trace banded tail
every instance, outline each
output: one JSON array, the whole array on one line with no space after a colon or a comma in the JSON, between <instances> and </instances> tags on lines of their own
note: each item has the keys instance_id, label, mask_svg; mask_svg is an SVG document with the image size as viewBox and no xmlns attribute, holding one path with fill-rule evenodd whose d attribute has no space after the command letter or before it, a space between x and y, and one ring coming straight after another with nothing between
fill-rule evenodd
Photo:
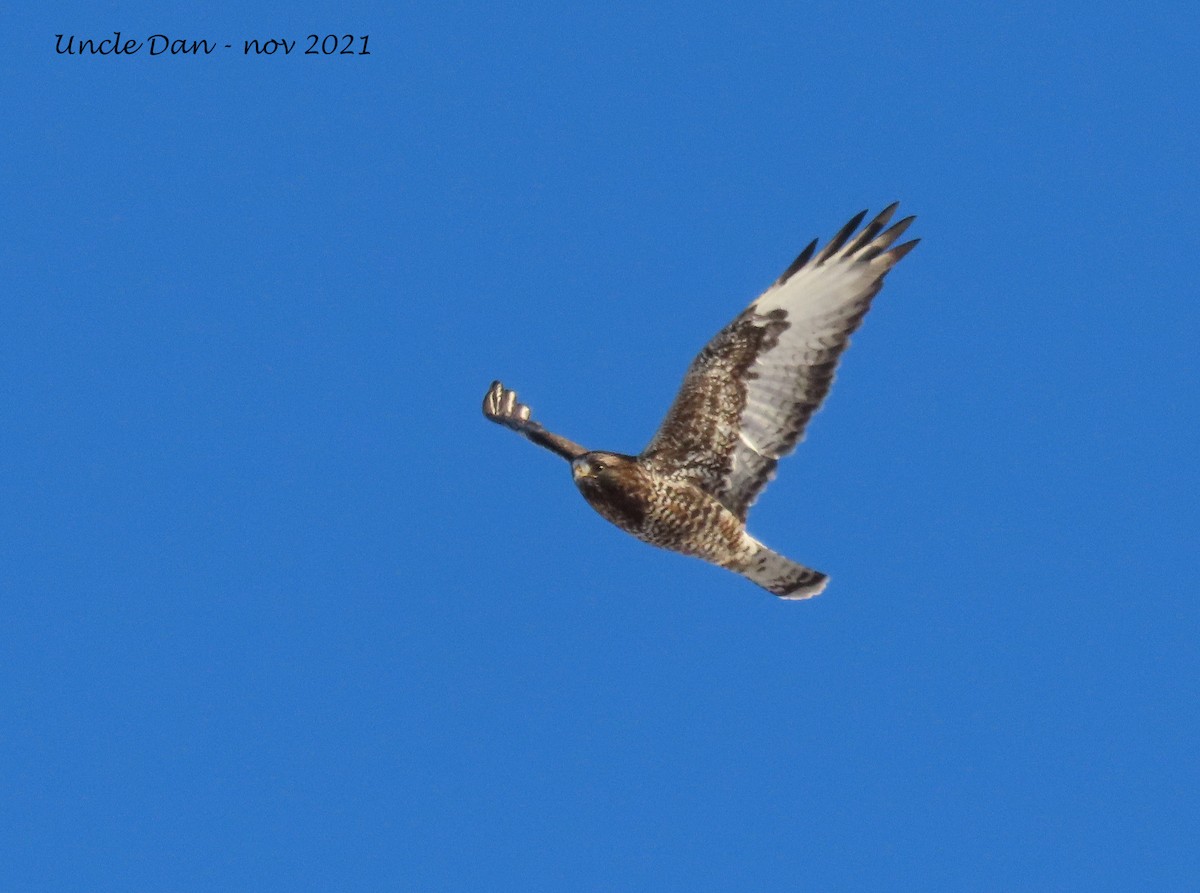
<instances>
[{"instance_id":1,"label":"banded tail","mask_svg":"<svg viewBox=\"0 0 1200 893\"><path fill-rule=\"evenodd\" d=\"M739 572L745 577L783 599L796 600L807 599L820 593L828 581L827 575L793 561L760 544L758 550L745 569Z\"/></svg>"}]
</instances>

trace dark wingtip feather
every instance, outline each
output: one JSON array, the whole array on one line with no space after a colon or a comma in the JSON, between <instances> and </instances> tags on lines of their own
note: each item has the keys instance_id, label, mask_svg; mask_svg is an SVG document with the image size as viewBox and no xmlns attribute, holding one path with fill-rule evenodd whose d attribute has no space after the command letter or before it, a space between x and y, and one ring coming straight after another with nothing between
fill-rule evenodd
<instances>
[{"instance_id":1,"label":"dark wingtip feather","mask_svg":"<svg viewBox=\"0 0 1200 893\"><path fill-rule=\"evenodd\" d=\"M910 215L894 224L874 240L863 252L863 259L872 260L886 251L908 228L916 219L914 215Z\"/></svg>"},{"instance_id":2,"label":"dark wingtip feather","mask_svg":"<svg viewBox=\"0 0 1200 893\"><path fill-rule=\"evenodd\" d=\"M866 217L868 211L864 209L847 222L816 256L814 264L820 264L839 252L850 255L862 252L859 260L872 261L881 256L904 232L916 218L912 215L902 219L883 231L898 207L899 202L894 200L877 215L847 244L854 232ZM780 276L775 284L781 286L811 260L819 240L813 240ZM888 253L889 263L893 264L910 251L919 240L915 240Z\"/></svg>"},{"instance_id":3,"label":"dark wingtip feather","mask_svg":"<svg viewBox=\"0 0 1200 893\"><path fill-rule=\"evenodd\" d=\"M843 247L849 237L860 224L867 214L867 210L865 209L856 215L846 224L841 228L820 253L816 260L817 265L822 263Z\"/></svg>"},{"instance_id":4,"label":"dark wingtip feather","mask_svg":"<svg viewBox=\"0 0 1200 893\"><path fill-rule=\"evenodd\" d=\"M781 275L777 281L777 284L783 284L793 275L801 269L811 258L819 241L814 238Z\"/></svg>"},{"instance_id":5,"label":"dark wingtip feather","mask_svg":"<svg viewBox=\"0 0 1200 893\"><path fill-rule=\"evenodd\" d=\"M920 238L911 240L893 248L885 254L883 256L889 267L894 265L911 251L921 241Z\"/></svg>"},{"instance_id":6,"label":"dark wingtip feather","mask_svg":"<svg viewBox=\"0 0 1200 893\"><path fill-rule=\"evenodd\" d=\"M910 215L894 223L885 233L882 238L887 238L889 244L901 235L916 219L915 215Z\"/></svg>"},{"instance_id":7,"label":"dark wingtip feather","mask_svg":"<svg viewBox=\"0 0 1200 893\"><path fill-rule=\"evenodd\" d=\"M893 202L881 211L855 238L852 243L847 246L843 252L847 255L853 255L871 242L883 229L888 222L898 206L899 202Z\"/></svg>"}]
</instances>

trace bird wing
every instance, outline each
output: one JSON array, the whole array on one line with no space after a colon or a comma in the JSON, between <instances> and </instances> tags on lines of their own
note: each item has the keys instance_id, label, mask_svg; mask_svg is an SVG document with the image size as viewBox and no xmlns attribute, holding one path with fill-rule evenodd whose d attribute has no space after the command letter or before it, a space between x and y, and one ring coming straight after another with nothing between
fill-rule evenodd
<instances>
[{"instance_id":1,"label":"bird wing","mask_svg":"<svg viewBox=\"0 0 1200 893\"><path fill-rule=\"evenodd\" d=\"M504 387L500 381L493 381L485 395L482 408L485 417L497 423L516 431L534 443L545 448L571 462L588 452L585 448L562 436L549 431L532 419L530 407L520 403L515 391Z\"/></svg>"},{"instance_id":2,"label":"bird wing","mask_svg":"<svg viewBox=\"0 0 1200 893\"><path fill-rule=\"evenodd\" d=\"M891 247L915 218L908 217L887 228L896 207L895 202L856 233L866 211L851 219L818 254L814 240L773 285L705 346L690 366L675 401L640 458L657 471L692 481L744 520L750 505L773 475L778 459L792 451L830 388L838 359L865 315L887 272L917 244L918 239Z\"/></svg>"}]
</instances>

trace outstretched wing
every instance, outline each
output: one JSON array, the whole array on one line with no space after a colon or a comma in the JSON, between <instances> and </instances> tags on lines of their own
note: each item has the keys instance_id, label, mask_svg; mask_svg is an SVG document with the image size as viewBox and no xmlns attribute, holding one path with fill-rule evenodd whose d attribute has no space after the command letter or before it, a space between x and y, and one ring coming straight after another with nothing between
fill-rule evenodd
<instances>
[{"instance_id":1,"label":"outstretched wing","mask_svg":"<svg viewBox=\"0 0 1200 893\"><path fill-rule=\"evenodd\" d=\"M807 422L829 391L838 359L865 315L887 272L917 244L918 239L891 247L915 218L907 217L885 230L896 208L895 202L855 234L867 212L855 216L818 254L814 240L773 285L709 343L694 360L673 405L641 458L660 472L691 480L743 519L751 504L772 476L778 459L794 450Z\"/></svg>"},{"instance_id":2,"label":"outstretched wing","mask_svg":"<svg viewBox=\"0 0 1200 893\"><path fill-rule=\"evenodd\" d=\"M545 448L570 461L587 453L585 448L562 436L549 431L531 419L531 409L518 401L516 392L506 388L498 381L493 381L485 395L482 406L484 415L490 420L516 431L534 443Z\"/></svg>"}]
</instances>

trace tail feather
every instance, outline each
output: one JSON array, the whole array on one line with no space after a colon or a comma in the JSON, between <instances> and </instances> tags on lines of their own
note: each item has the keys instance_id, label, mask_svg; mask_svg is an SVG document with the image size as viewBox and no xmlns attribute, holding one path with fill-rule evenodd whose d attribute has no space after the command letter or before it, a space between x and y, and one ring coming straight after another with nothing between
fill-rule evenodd
<instances>
[{"instance_id":1,"label":"tail feather","mask_svg":"<svg viewBox=\"0 0 1200 893\"><path fill-rule=\"evenodd\" d=\"M806 599L821 593L829 579L827 575L793 561L760 544L758 550L741 574L753 582L782 598L792 600Z\"/></svg>"}]
</instances>

